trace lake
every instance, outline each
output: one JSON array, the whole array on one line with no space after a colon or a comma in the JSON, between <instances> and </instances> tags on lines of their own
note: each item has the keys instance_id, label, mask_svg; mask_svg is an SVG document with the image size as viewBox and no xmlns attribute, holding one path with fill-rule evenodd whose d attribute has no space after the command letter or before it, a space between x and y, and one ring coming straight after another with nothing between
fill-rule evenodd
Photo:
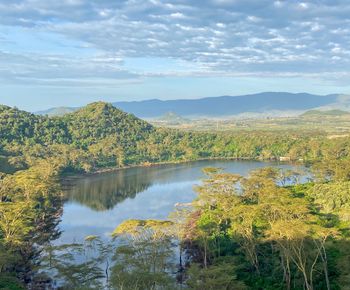
<instances>
[{"instance_id":1,"label":"lake","mask_svg":"<svg viewBox=\"0 0 350 290\"><path fill-rule=\"evenodd\" d=\"M271 162L245 161L235 161L210 160L168 165L161 165L149 167L139 167L119 170L111 172L78 178L70 185L66 191L67 200L64 205L62 220L59 226L62 234L57 243L82 242L87 235L96 235L107 238L114 229L122 222L128 219L166 219L173 210L176 203L189 203L197 196L192 187L199 184L204 177L202 167L219 167L228 172L246 175L253 169L269 166L273 166L288 169L294 167L288 164L282 164Z\"/></svg>"}]
</instances>

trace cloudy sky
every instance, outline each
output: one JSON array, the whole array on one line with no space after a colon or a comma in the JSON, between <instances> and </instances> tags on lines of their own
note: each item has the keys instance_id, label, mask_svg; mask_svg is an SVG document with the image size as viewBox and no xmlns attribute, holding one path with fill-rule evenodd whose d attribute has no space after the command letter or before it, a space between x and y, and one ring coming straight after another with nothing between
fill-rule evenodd
<instances>
[{"instance_id":1,"label":"cloudy sky","mask_svg":"<svg viewBox=\"0 0 350 290\"><path fill-rule=\"evenodd\" d=\"M77 106L96 100L115 101L124 100L194 98L207 96L232 95L269 91L307 92L320 94L337 93L350 93L350 0L315 0L309 1L287 0L283 1L263 0L62 0L0 0L0 103L17 106L31 111L59 105Z\"/></svg>"}]
</instances>

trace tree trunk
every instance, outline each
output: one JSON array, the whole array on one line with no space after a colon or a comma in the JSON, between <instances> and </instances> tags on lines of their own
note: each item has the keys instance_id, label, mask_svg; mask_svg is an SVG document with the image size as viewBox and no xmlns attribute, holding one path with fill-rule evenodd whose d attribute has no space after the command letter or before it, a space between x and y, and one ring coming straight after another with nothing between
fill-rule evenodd
<instances>
[{"instance_id":1,"label":"tree trunk","mask_svg":"<svg viewBox=\"0 0 350 290\"><path fill-rule=\"evenodd\" d=\"M327 289L328 290L332 289L330 288L330 284L328 270L327 256L324 246L322 246L321 253L321 257L324 271L326 283Z\"/></svg>"}]
</instances>

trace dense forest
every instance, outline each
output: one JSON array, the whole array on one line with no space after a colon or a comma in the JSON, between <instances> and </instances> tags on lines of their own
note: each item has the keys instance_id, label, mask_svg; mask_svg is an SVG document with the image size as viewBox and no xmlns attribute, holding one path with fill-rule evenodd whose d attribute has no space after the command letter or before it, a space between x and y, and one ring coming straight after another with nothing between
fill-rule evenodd
<instances>
[{"instance_id":1,"label":"dense forest","mask_svg":"<svg viewBox=\"0 0 350 290\"><path fill-rule=\"evenodd\" d=\"M100 289L107 286L113 289L175 289L179 288L206 289L349 289L350 281L350 224L350 166L349 137L329 138L321 132L241 132L229 133L185 132L155 127L108 104L100 102L89 105L75 112L59 117L38 116L10 107L0 105L0 289L21 289L26 286L35 290L50 282L50 274L60 278L62 289ZM168 221L129 221L117 227L110 245L94 236L88 237L83 245L77 244L54 247L51 242L59 235L56 227L62 213L63 196L58 178L73 172L94 172L106 168L217 158L276 160L282 158L292 161L304 162L312 171L314 178L301 184L297 172L284 173L268 168L253 172L247 177L226 173L214 168L206 168L207 179L197 189L198 197L190 207L179 208ZM93 248L95 255L86 254ZM74 260L78 254L78 262Z\"/></svg>"}]
</instances>

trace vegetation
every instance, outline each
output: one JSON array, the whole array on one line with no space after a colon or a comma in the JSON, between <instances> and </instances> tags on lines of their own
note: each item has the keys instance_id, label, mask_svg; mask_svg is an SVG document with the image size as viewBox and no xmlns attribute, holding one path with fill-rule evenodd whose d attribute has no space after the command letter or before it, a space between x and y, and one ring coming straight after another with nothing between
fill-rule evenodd
<instances>
[{"instance_id":1,"label":"vegetation","mask_svg":"<svg viewBox=\"0 0 350 290\"><path fill-rule=\"evenodd\" d=\"M350 206L346 198L342 204L334 204L332 210L326 209L322 206L328 203L327 196L314 195L321 186L332 186L333 180L328 185L317 183L296 184L292 186L279 186L279 174L275 169L265 168L252 172L247 179L236 175L215 172L208 174L208 179L198 189L199 195L198 200L194 202L195 211L190 218L191 228L188 239L193 243L198 245L194 254L199 263L198 275L207 272L209 268L227 267L227 259L231 264L232 277L239 281L249 289L345 289L349 282L349 245L350 221L349 216L342 215L342 207ZM338 196L334 188L328 191L328 195ZM221 289L237 289L233 284ZM240 187L235 186L239 181ZM346 195L346 191L341 194Z\"/></svg>"},{"instance_id":2,"label":"vegetation","mask_svg":"<svg viewBox=\"0 0 350 290\"><path fill-rule=\"evenodd\" d=\"M145 220L128 220L118 226L113 233L113 239L108 242L101 240L97 237L87 237L84 245L65 245L55 249L51 247L51 268L58 272L57 276L64 281L64 289L76 289L77 285L89 285L89 289L98 289L102 287L114 289L345 289L349 285L350 233L349 201L347 181L342 181L320 174L319 178L306 183L299 183L298 172L286 172L273 168L264 168L253 171L247 177L223 172L217 168L205 168L204 172L208 177L196 188L199 197L189 206L179 206L171 216L169 221ZM330 196L340 197L333 204L330 200ZM320 192L327 194L319 194L321 188L327 188Z\"/></svg>"},{"instance_id":3,"label":"vegetation","mask_svg":"<svg viewBox=\"0 0 350 290\"><path fill-rule=\"evenodd\" d=\"M261 114L250 114L229 117L225 117L218 119L204 119L206 118L188 120L184 119L182 120L178 119L177 122L173 122L169 119L153 119L149 121L156 127L164 127L186 131L213 132L233 132L238 134L244 131L251 131L253 135L258 132L278 133L287 132L290 134L304 132L305 135L317 133L330 138L348 136L350 131L350 112L339 110L330 110L326 111L310 110L299 116L272 116Z\"/></svg>"},{"instance_id":4,"label":"vegetation","mask_svg":"<svg viewBox=\"0 0 350 290\"><path fill-rule=\"evenodd\" d=\"M253 132L245 131L229 133L196 133L157 128L129 114L123 112L106 103L94 103L73 113L60 117L53 118L38 116L4 106L0 107L0 153L2 166L4 173L12 173L16 170L22 170L34 166L38 161L49 160L60 174L69 171L87 172L106 167L119 167L147 163L182 161L206 158L278 159L282 156L287 156L292 160L302 159L307 160L321 159L336 147L343 148L349 142L349 138L328 138L326 134L315 132Z\"/></svg>"},{"instance_id":5,"label":"vegetation","mask_svg":"<svg viewBox=\"0 0 350 290\"><path fill-rule=\"evenodd\" d=\"M350 112L341 110L335 109L331 110L322 111L318 110L310 110L306 112L301 115L303 117L315 117L340 116L349 116Z\"/></svg>"},{"instance_id":6,"label":"vegetation","mask_svg":"<svg viewBox=\"0 0 350 290\"><path fill-rule=\"evenodd\" d=\"M0 242L0 285L5 284L8 289L20 289L24 285L36 289L56 281L62 289L175 289L180 286L194 289L234 289L345 289L349 285L350 233L350 166L349 137L332 138L321 132L267 132L199 133L157 128L106 103L95 103L70 114L59 117L38 116L4 106L0 107ZM60 234L56 227L62 213L63 198L59 184L59 176L69 172L91 172L107 167L120 167L161 162L173 162L211 158L234 158L275 160L284 157L293 161L300 160L311 166L314 177L310 182L300 184L299 173L282 172L269 168L254 171L247 177L226 173L214 168L206 169L207 178L197 189L198 197L190 207L179 208L169 221L128 221L118 226L111 241L107 242L95 236L87 237L84 244L53 246L52 243ZM113 201L101 200L100 204L90 205L95 208L109 208Z\"/></svg>"}]
</instances>

